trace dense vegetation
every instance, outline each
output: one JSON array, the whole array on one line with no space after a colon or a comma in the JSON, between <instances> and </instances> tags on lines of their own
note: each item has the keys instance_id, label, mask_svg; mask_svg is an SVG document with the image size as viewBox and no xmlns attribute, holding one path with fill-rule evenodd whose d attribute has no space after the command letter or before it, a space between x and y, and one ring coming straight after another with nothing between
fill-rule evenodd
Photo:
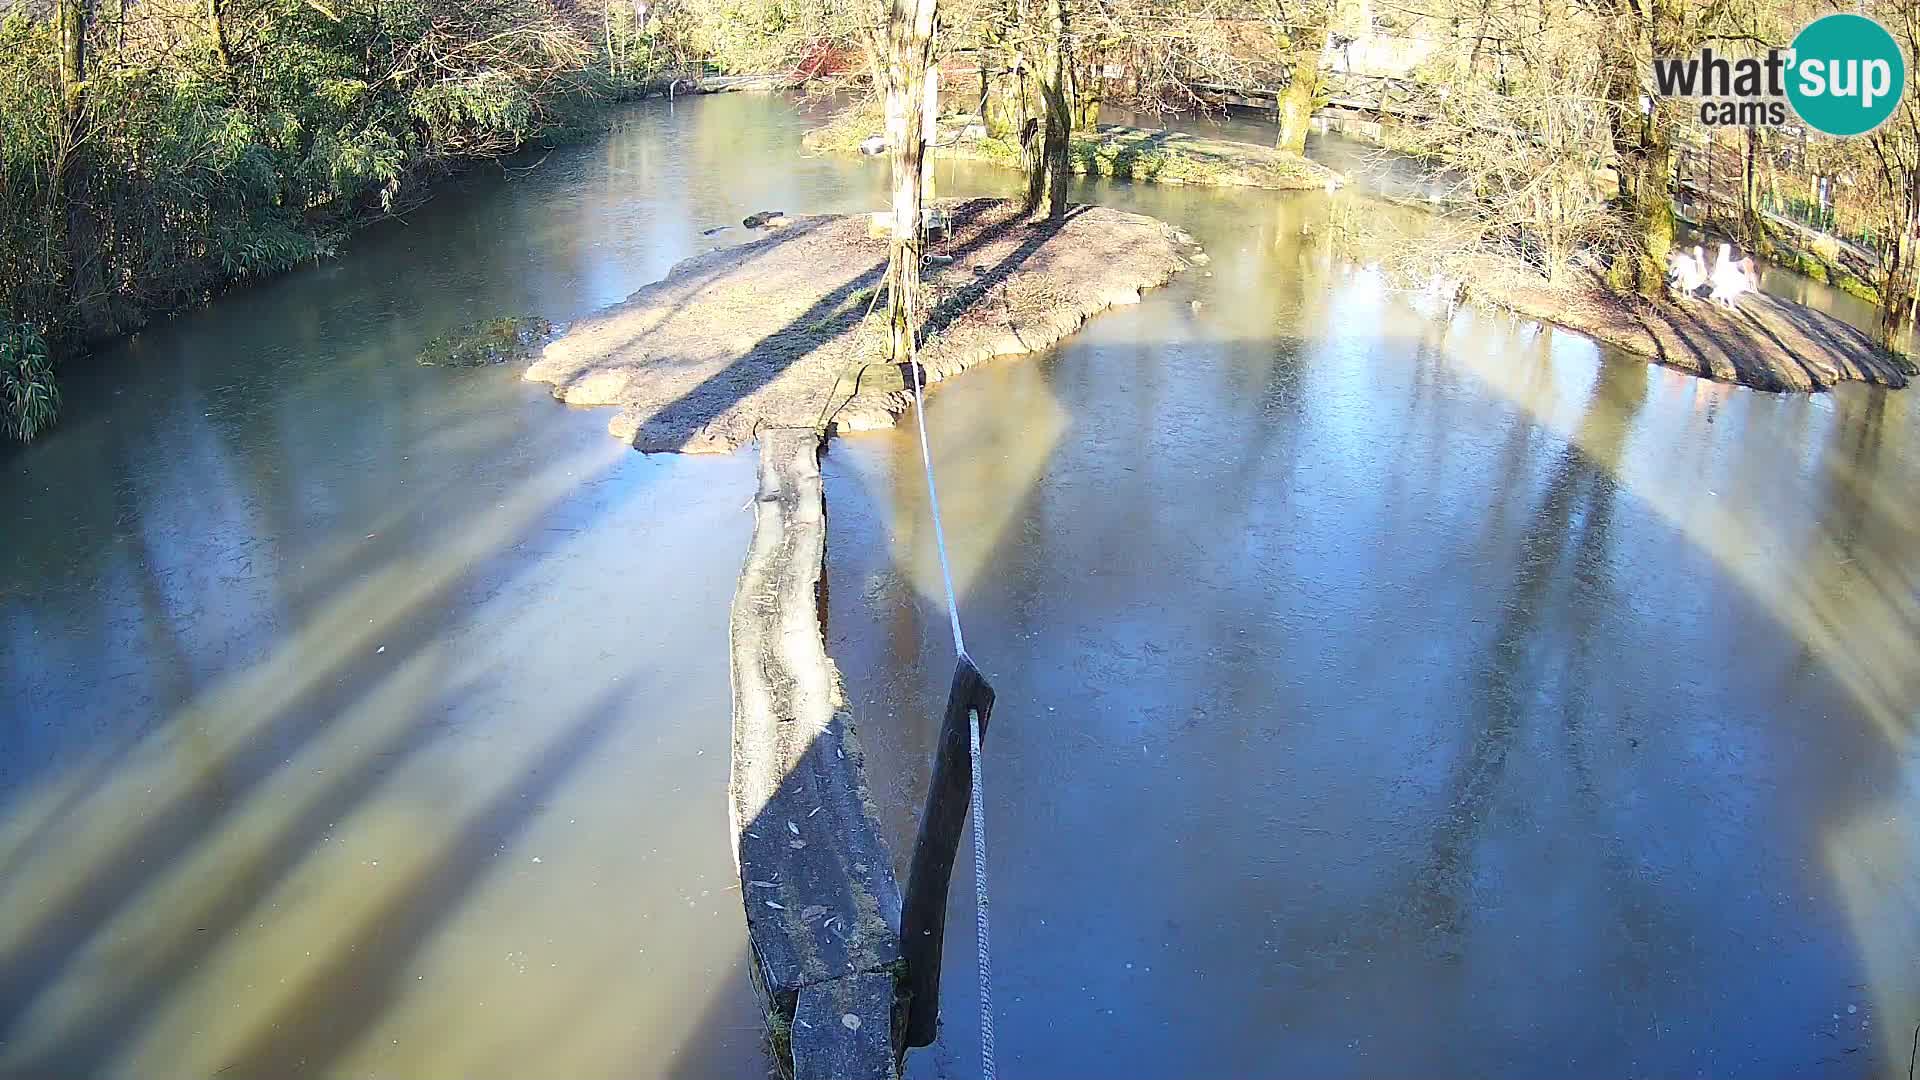
<instances>
[{"instance_id":1,"label":"dense vegetation","mask_svg":"<svg viewBox=\"0 0 1920 1080\"><path fill-rule=\"evenodd\" d=\"M1787 45L1808 20L1836 9L1816 0L1282 0L940 0L936 54L984 75L977 110L992 140L1051 123L1058 104L1072 130L1081 131L1108 100L1151 109L1200 107L1194 82L1278 89L1275 143L1298 150L1332 69L1371 55L1411 83L1398 105L1423 119L1387 128L1389 146L1431 160L1459 182L1444 212L1461 228L1446 232L1466 253L1520 261L1553 278L1575 263L1603 267L1615 289L1653 293L1662 289L1666 257L1682 220L1738 241L1750 250L1879 303L1889 326L1913 318L1920 280L1920 66L1908 64L1906 91L1891 121L1861 138L1835 139L1796 127L1706 126L1693 103L1655 94L1654 58L1692 55L1705 46L1736 60ZM874 0L723 0L731 22L703 22L703 39L716 55L775 69L823 47L866 53L867 67L878 71ZM1910 57L1920 48L1920 0L1871 0L1862 10L1887 26Z\"/></svg>"},{"instance_id":2,"label":"dense vegetation","mask_svg":"<svg viewBox=\"0 0 1920 1080\"><path fill-rule=\"evenodd\" d=\"M1892 121L1865 137L1842 141L1785 129L1701 127L1679 102L1652 96L1652 60L1711 46L1736 56L1787 43L1808 18L1829 9L1814 0L1348 0L939 0L937 7L862 0L130 0L111 8L96 0L19 0L0 23L0 429L28 439L57 412L56 361L226 285L325 256L353 221L405 204L436 174L578 123L591 103L627 95L696 58L726 71L860 79L881 93L889 138L906 128L920 73L933 64L977 74L969 87L948 82L948 107L975 114L990 144L1032 169L1029 202L1051 212L1104 101L1164 109L1199 106L1192 84L1207 81L1277 89L1276 146L1298 149L1331 69L1358 51L1426 57L1399 67L1414 83L1404 104L1427 118L1388 133L1389 145L1432 160L1460 183L1446 211L1461 248L1525 261L1552 277L1577 261L1605 268L1616 289L1657 291L1680 212L1760 253L1880 302L1890 322L1911 317L1920 283L1920 70L1909 64L1907 91ZM1912 54L1920 42L1920 0L1874 0L1868 6Z\"/></svg>"},{"instance_id":3,"label":"dense vegetation","mask_svg":"<svg viewBox=\"0 0 1920 1080\"><path fill-rule=\"evenodd\" d=\"M673 58L655 22L620 0L599 11L558 10L550 0L146 0L118 5L59 0L40 16L17 6L0 21L0 420L9 436L28 439L52 420L59 402L52 374L57 359L238 280L270 274L327 254L354 220L404 204L435 174L475 159L501 155L581 119L590 103L644 88Z\"/></svg>"}]
</instances>

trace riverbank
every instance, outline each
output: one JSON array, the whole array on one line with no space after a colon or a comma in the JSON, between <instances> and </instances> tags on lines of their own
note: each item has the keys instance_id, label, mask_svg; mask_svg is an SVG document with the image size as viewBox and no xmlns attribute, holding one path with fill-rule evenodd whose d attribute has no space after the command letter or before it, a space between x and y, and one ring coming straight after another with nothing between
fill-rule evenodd
<instances>
[{"instance_id":1,"label":"riverbank","mask_svg":"<svg viewBox=\"0 0 1920 1080\"><path fill-rule=\"evenodd\" d=\"M581 18L541 0L505 0L480 12L453 4L400 26L342 17L323 3L292 9L267 32L239 31L248 20L233 12L233 38L215 11L210 50L201 24L154 11L122 12L118 31L88 45L87 68L116 74L62 87L61 49L50 24L24 19L0 59L0 110L23 134L0 148L0 167L16 179L0 214L0 432L25 442L56 421L56 364L91 351L229 290L331 257L344 237L368 223L415 209L448 177L528 149L599 132L609 106L698 84L626 19ZM71 147L53 131L86 131Z\"/></svg>"},{"instance_id":2,"label":"riverbank","mask_svg":"<svg viewBox=\"0 0 1920 1080\"><path fill-rule=\"evenodd\" d=\"M1075 175L1163 183L1287 190L1329 190L1345 183L1338 172L1302 156L1262 145L1159 129L1100 124L1094 130L1074 132L1069 143L1070 168ZM948 157L1021 168L1022 154L1016 138L987 135L972 115L942 119L935 153ZM870 103L847 109L825 125L807 133L802 145L818 153L858 153L861 142L882 129L882 120Z\"/></svg>"},{"instance_id":3,"label":"riverbank","mask_svg":"<svg viewBox=\"0 0 1920 1080\"><path fill-rule=\"evenodd\" d=\"M1776 265L1783 267L1821 284L1828 285L1878 307L1883 299L1878 282L1883 273L1876 260L1870 259L1859 249L1831 235L1792 223L1783 218L1773 217L1766 221L1766 242L1757 246L1754 254Z\"/></svg>"},{"instance_id":4,"label":"riverbank","mask_svg":"<svg viewBox=\"0 0 1920 1080\"><path fill-rule=\"evenodd\" d=\"M1515 313L1571 329L1690 374L1771 392L1816 392L1848 380L1901 389L1920 371L1911 360L1890 351L1853 325L1803 305L1764 293L1748 293L1732 311L1707 300L1664 297L1657 300L1612 292L1589 270L1575 268L1558 286L1522 268L1501 267L1474 274L1471 292Z\"/></svg>"},{"instance_id":5,"label":"riverbank","mask_svg":"<svg viewBox=\"0 0 1920 1080\"><path fill-rule=\"evenodd\" d=\"M870 237L865 215L800 217L761 240L687 259L619 305L575 324L530 366L524 377L552 385L554 397L573 405L622 407L609 423L610 432L647 452L725 453L747 443L760 428L830 426L844 431L889 427L912 400L897 366L883 363L885 327L881 312L888 242ZM923 274L921 361L934 383L991 358L1043 350L1107 307L1131 303L1187 265L1197 248L1185 234L1153 218L1095 206L1076 206L1059 222L1029 220L1007 200L977 199L948 206L952 229L929 244L934 257Z\"/></svg>"}]
</instances>

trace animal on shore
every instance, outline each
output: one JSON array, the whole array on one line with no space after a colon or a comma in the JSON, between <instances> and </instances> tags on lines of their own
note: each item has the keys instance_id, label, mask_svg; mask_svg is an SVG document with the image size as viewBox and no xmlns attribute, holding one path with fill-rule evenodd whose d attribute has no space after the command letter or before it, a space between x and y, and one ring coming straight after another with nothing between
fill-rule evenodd
<instances>
[{"instance_id":1,"label":"animal on shore","mask_svg":"<svg viewBox=\"0 0 1920 1080\"><path fill-rule=\"evenodd\" d=\"M1689 251L1684 250L1669 253L1667 260L1669 279L1669 288L1682 296L1693 296L1701 286L1707 282L1709 277L1704 255L1700 247L1696 246Z\"/></svg>"},{"instance_id":2,"label":"animal on shore","mask_svg":"<svg viewBox=\"0 0 1920 1080\"><path fill-rule=\"evenodd\" d=\"M873 134L859 144L859 152L866 156L877 156L887 152L888 144L885 136L878 134Z\"/></svg>"},{"instance_id":3,"label":"animal on shore","mask_svg":"<svg viewBox=\"0 0 1920 1080\"><path fill-rule=\"evenodd\" d=\"M1719 246L1718 257L1711 276L1712 287L1709 299L1722 305L1730 310L1736 308L1739 297L1747 292L1758 291L1758 275L1754 262L1750 256L1735 260L1732 256L1731 244L1723 243Z\"/></svg>"}]
</instances>

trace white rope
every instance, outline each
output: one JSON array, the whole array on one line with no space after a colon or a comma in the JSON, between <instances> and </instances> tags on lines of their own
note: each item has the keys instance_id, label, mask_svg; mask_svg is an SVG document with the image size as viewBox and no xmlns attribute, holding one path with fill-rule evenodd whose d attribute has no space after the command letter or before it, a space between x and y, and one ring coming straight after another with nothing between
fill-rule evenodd
<instances>
[{"instance_id":1,"label":"white rope","mask_svg":"<svg viewBox=\"0 0 1920 1080\"><path fill-rule=\"evenodd\" d=\"M925 408L922 383L922 370L917 358L917 342L910 347L910 367L912 368L916 418L930 503L931 516L953 639L957 657L965 657L966 653L940 511L925 422ZM908 324L912 334L913 314L909 297Z\"/></svg>"},{"instance_id":2,"label":"white rope","mask_svg":"<svg viewBox=\"0 0 1920 1080\"><path fill-rule=\"evenodd\" d=\"M977 967L982 1045L982 1075L985 1080L996 1080L995 1041L990 985L989 906L986 872L986 850L980 720L978 713L969 709L971 773L972 780L970 806L973 837L973 863L976 906ZM906 297L909 336L909 362L912 369L916 422L929 496L930 510L957 660L972 661L967 657L946 545L926 427L922 372L917 356L917 335L914 330L913 296Z\"/></svg>"},{"instance_id":3,"label":"white rope","mask_svg":"<svg viewBox=\"0 0 1920 1080\"><path fill-rule=\"evenodd\" d=\"M995 1036L990 991L990 963L983 784L979 717L977 712L969 709L972 774L972 809L974 876L976 900L977 966L979 985L983 1080L995 1080Z\"/></svg>"}]
</instances>

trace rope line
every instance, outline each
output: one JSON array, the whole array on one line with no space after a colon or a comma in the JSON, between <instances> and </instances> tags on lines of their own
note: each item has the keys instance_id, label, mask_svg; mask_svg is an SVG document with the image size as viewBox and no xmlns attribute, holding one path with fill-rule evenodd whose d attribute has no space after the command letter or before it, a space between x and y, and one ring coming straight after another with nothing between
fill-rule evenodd
<instances>
[{"instance_id":1,"label":"rope line","mask_svg":"<svg viewBox=\"0 0 1920 1080\"><path fill-rule=\"evenodd\" d=\"M986 874L986 846L983 803L984 799L979 718L977 711L969 710L972 774L972 816L977 946L977 962L982 1050L982 1074L985 1080L995 1080L995 1035L990 992L990 964L988 898Z\"/></svg>"},{"instance_id":2,"label":"rope line","mask_svg":"<svg viewBox=\"0 0 1920 1080\"><path fill-rule=\"evenodd\" d=\"M990 942L980 718L977 711L969 709L971 780L970 816L972 828L973 868L976 908L977 968L981 1037L982 1073L984 1080L996 1079L995 1040L991 992ZM972 663L967 656L941 516L925 418L923 372L918 359L915 297L908 291L904 303L908 333L909 365L912 369L916 423L927 485L931 516L956 658ZM893 287L901 284L896 276Z\"/></svg>"},{"instance_id":3,"label":"rope line","mask_svg":"<svg viewBox=\"0 0 1920 1080\"><path fill-rule=\"evenodd\" d=\"M909 355L913 378L916 420L930 503L930 510L953 640L957 657L967 657L947 550L925 423L922 369L917 356L916 316L913 297L909 294L905 301L909 340Z\"/></svg>"}]
</instances>

